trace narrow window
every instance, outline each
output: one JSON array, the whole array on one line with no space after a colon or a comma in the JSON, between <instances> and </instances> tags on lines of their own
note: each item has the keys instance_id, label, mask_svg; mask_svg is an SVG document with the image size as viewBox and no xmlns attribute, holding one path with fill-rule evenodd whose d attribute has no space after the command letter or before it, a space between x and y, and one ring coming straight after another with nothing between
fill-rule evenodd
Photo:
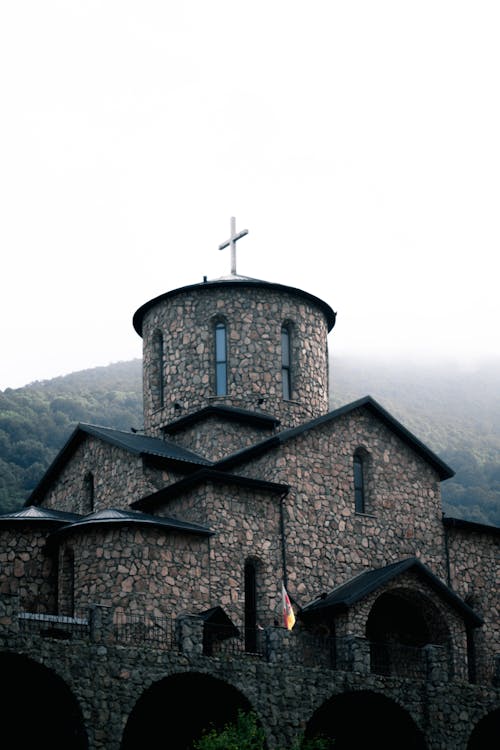
<instances>
[{"instance_id":1,"label":"narrow window","mask_svg":"<svg viewBox=\"0 0 500 750\"><path fill-rule=\"evenodd\" d=\"M283 399L290 400L291 396L291 367L290 344L290 331L288 326L284 325L281 329L281 355L282 391Z\"/></svg>"},{"instance_id":2,"label":"narrow window","mask_svg":"<svg viewBox=\"0 0 500 750\"><path fill-rule=\"evenodd\" d=\"M84 505L83 510L84 514L91 513L94 511L95 495L94 482L94 478L93 473L89 472L85 475L84 482Z\"/></svg>"},{"instance_id":3,"label":"narrow window","mask_svg":"<svg viewBox=\"0 0 500 750\"><path fill-rule=\"evenodd\" d=\"M355 503L355 511L358 513L365 513L365 492L364 469L362 456L358 453L355 452L353 462L354 483Z\"/></svg>"},{"instance_id":4,"label":"narrow window","mask_svg":"<svg viewBox=\"0 0 500 750\"><path fill-rule=\"evenodd\" d=\"M257 652L257 606L256 583L256 566L254 561L248 560L245 565L245 651L253 653Z\"/></svg>"},{"instance_id":5,"label":"narrow window","mask_svg":"<svg viewBox=\"0 0 500 750\"><path fill-rule=\"evenodd\" d=\"M224 323L219 321L215 327L215 389L216 395L221 396L227 395L227 358L226 335L226 327Z\"/></svg>"},{"instance_id":6,"label":"narrow window","mask_svg":"<svg viewBox=\"0 0 500 750\"><path fill-rule=\"evenodd\" d=\"M164 341L162 333L158 330L154 332L153 339L152 372L152 392L155 408L163 408L165 398L164 388Z\"/></svg>"},{"instance_id":7,"label":"narrow window","mask_svg":"<svg viewBox=\"0 0 500 750\"><path fill-rule=\"evenodd\" d=\"M58 585L58 593L59 597L58 608L58 613L67 616L74 616L74 612L75 600L74 601L75 591L74 584L75 570L74 555L72 550L65 548L62 554L62 564L60 568L60 575Z\"/></svg>"}]
</instances>

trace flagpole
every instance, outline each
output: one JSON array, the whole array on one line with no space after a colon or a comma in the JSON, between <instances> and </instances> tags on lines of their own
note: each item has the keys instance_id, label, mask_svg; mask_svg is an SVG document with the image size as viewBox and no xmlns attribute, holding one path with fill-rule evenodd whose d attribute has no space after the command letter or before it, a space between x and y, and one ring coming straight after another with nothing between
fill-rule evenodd
<instances>
[{"instance_id":1,"label":"flagpole","mask_svg":"<svg viewBox=\"0 0 500 750\"><path fill-rule=\"evenodd\" d=\"M280 498L280 531L281 539L282 557L283 583L286 589L288 589L287 569L286 552L285 520L284 519L284 499L288 494L289 490L287 489Z\"/></svg>"}]
</instances>

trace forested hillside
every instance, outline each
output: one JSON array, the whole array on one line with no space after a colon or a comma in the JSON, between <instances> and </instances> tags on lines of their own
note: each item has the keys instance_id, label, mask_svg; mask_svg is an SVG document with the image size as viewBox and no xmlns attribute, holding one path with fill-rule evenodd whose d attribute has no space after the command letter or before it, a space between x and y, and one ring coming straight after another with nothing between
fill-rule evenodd
<instances>
[{"instance_id":1,"label":"forested hillside","mask_svg":"<svg viewBox=\"0 0 500 750\"><path fill-rule=\"evenodd\" d=\"M331 409L369 394L453 468L457 475L442 484L444 510L448 515L500 526L500 363L495 363L474 372L462 372L452 368L420 367L406 368L396 363L377 364L359 359L336 357L331 364ZM14 510L22 505L40 477L79 421L125 429L142 427L142 364L140 359L92 369L0 392L0 513Z\"/></svg>"}]
</instances>

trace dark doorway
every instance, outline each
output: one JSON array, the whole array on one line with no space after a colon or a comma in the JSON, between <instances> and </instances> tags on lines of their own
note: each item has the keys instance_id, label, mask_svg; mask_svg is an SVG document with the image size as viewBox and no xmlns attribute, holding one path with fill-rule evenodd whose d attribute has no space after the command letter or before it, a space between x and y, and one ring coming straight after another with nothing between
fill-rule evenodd
<instances>
[{"instance_id":1,"label":"dark doorway","mask_svg":"<svg viewBox=\"0 0 500 750\"><path fill-rule=\"evenodd\" d=\"M246 698L233 687L222 681L200 673L183 673L166 678L152 685L141 697L131 713L124 732L121 750L189 750L204 731L213 727L218 730L237 719L238 709L248 713L252 708Z\"/></svg>"},{"instance_id":2,"label":"dark doorway","mask_svg":"<svg viewBox=\"0 0 500 750\"><path fill-rule=\"evenodd\" d=\"M345 693L334 697L315 712L306 729L306 738L311 739L320 735L330 741L330 747L335 750L359 750L363 748L381 748L388 750L425 750L426 745L422 734L408 713L393 701L379 694L367 691Z\"/></svg>"},{"instance_id":3,"label":"dark doorway","mask_svg":"<svg viewBox=\"0 0 500 750\"><path fill-rule=\"evenodd\" d=\"M500 708L489 714L480 721L476 726L471 735L467 746L467 750L498 750L500 735Z\"/></svg>"},{"instance_id":4,"label":"dark doorway","mask_svg":"<svg viewBox=\"0 0 500 750\"><path fill-rule=\"evenodd\" d=\"M49 669L26 657L15 654L3 653L0 657L0 672L3 684L2 698L0 702L0 719L3 739L10 737L12 744L17 750L25 750L42 747L54 750L87 750L88 743L79 706L75 698L64 681Z\"/></svg>"}]
</instances>

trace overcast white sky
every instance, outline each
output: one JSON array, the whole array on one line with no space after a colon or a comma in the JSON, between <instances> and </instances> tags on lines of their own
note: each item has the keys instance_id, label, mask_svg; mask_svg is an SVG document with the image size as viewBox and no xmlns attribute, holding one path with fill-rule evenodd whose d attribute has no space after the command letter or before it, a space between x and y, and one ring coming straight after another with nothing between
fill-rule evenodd
<instances>
[{"instance_id":1,"label":"overcast white sky","mask_svg":"<svg viewBox=\"0 0 500 750\"><path fill-rule=\"evenodd\" d=\"M7 0L0 4L0 236L1 258L0 319L0 389L141 356L141 340L132 328L132 313L148 299L174 288L230 273L229 252L217 248L228 237L230 216L250 233L238 243L237 270L240 274L299 287L326 300L339 315L328 343L333 354L367 354L416 360L432 356L467 364L500 354L499 252L500 248L500 5L499 1L277 0L43 0Z\"/></svg>"}]
</instances>

